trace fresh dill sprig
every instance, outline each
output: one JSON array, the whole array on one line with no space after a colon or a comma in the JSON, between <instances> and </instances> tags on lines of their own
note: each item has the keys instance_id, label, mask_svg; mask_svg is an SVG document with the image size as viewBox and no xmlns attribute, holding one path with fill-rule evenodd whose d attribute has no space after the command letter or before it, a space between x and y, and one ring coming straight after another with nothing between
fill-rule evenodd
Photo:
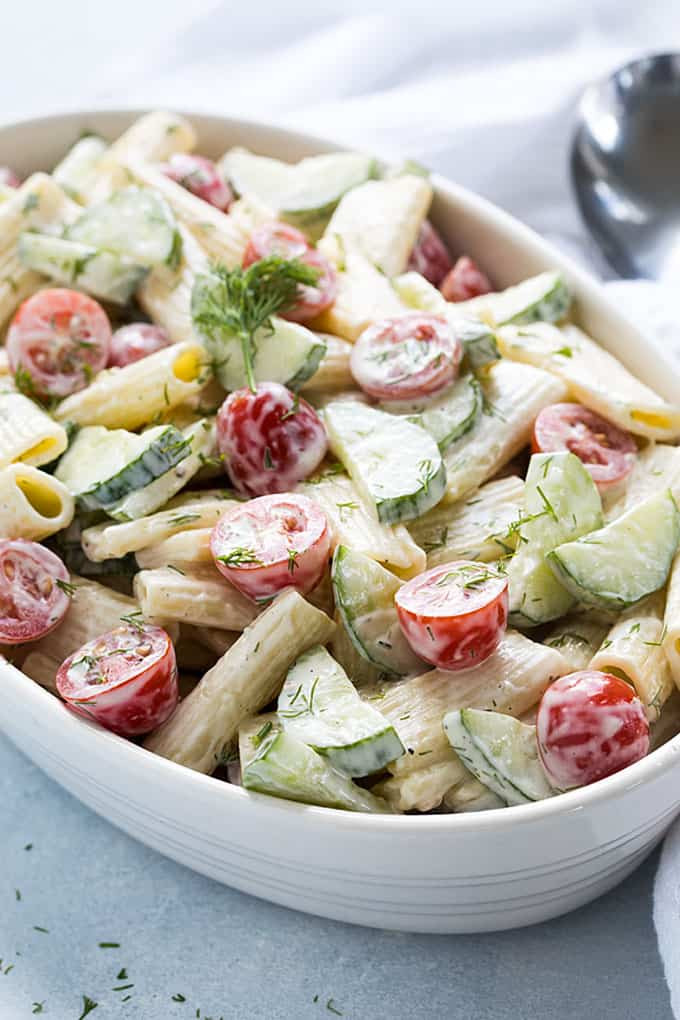
<instances>
[{"instance_id":1,"label":"fresh dill sprig","mask_svg":"<svg viewBox=\"0 0 680 1020\"><path fill-rule=\"evenodd\" d=\"M270 255L244 269L240 267L230 270L220 264L213 265L211 274L197 276L192 293L192 318L196 329L216 344L237 338L241 346L248 387L254 392L256 388L253 369L256 331L263 328L272 331L271 319L273 315L290 309L298 299L300 285L314 286L318 279L318 271L296 259L288 260L276 255Z\"/></svg>"}]
</instances>

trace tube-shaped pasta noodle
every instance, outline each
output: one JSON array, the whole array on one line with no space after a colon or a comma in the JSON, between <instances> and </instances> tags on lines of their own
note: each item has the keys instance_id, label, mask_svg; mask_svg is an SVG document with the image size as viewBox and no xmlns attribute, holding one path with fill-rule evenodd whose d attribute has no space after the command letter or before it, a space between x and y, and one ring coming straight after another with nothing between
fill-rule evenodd
<instances>
[{"instance_id":1,"label":"tube-shaped pasta noodle","mask_svg":"<svg viewBox=\"0 0 680 1020\"><path fill-rule=\"evenodd\" d=\"M0 536L7 538L23 538L31 540L40 540L61 530L70 524L74 515L74 500L68 489L54 477L31 466L16 463L0 469Z\"/></svg>"},{"instance_id":2,"label":"tube-shaped pasta noodle","mask_svg":"<svg viewBox=\"0 0 680 1020\"><path fill-rule=\"evenodd\" d=\"M141 570L134 578L134 591L144 616L162 626L168 621L218 628L233 631L242 631L258 614L259 608L224 579L214 566L207 566L190 574L167 567L149 570Z\"/></svg>"},{"instance_id":3,"label":"tube-shaped pasta noodle","mask_svg":"<svg viewBox=\"0 0 680 1020\"><path fill-rule=\"evenodd\" d=\"M32 400L20 393L7 392L0 394L0 467L4 467L15 462L19 462L37 467L54 460L65 451L68 444L67 434L62 425L56 422Z\"/></svg>"}]
</instances>

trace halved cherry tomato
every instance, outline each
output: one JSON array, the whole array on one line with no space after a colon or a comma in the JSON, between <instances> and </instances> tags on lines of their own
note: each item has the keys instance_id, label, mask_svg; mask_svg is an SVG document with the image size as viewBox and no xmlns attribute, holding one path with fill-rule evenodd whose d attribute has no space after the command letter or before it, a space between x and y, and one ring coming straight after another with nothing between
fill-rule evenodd
<instances>
[{"instance_id":1,"label":"halved cherry tomato","mask_svg":"<svg viewBox=\"0 0 680 1020\"><path fill-rule=\"evenodd\" d=\"M112 336L110 345L108 367L123 367L138 361L157 351L170 345L171 341L166 331L162 327L148 323L131 323L116 330Z\"/></svg>"},{"instance_id":2,"label":"halved cherry tomato","mask_svg":"<svg viewBox=\"0 0 680 1020\"><path fill-rule=\"evenodd\" d=\"M612 774L644 757L649 751L649 726L643 705L629 684L610 674L594 670L583 670L563 676L549 686L543 696L539 706L536 723L539 754L548 777L556 788L564 790L589 784Z\"/></svg>"},{"instance_id":3,"label":"halved cherry tomato","mask_svg":"<svg viewBox=\"0 0 680 1020\"><path fill-rule=\"evenodd\" d=\"M267 382L258 384L255 393L246 388L235 391L223 402L217 417L217 440L219 451L223 455L234 486L243 494L253 496L287 491L314 472L327 451L327 437L324 425L311 405L279 383Z\"/></svg>"},{"instance_id":4,"label":"halved cherry tomato","mask_svg":"<svg viewBox=\"0 0 680 1020\"><path fill-rule=\"evenodd\" d=\"M455 264L442 281L440 287L441 292L447 301L458 302L467 300L491 292L493 288L488 278L470 257L464 255L459 257Z\"/></svg>"},{"instance_id":5,"label":"halved cherry tomato","mask_svg":"<svg viewBox=\"0 0 680 1020\"><path fill-rule=\"evenodd\" d=\"M21 374L29 391L43 397L63 397L83 389L100 370L107 365L111 335L111 328L107 315L98 303L82 293L67 289L58 288L39 291L20 305L7 332L6 348L12 372Z\"/></svg>"},{"instance_id":6,"label":"halved cherry tomato","mask_svg":"<svg viewBox=\"0 0 680 1020\"><path fill-rule=\"evenodd\" d=\"M442 281L452 267L452 261L446 245L437 231L429 220L423 220L416 242L409 258L408 269L419 273L435 286L439 286Z\"/></svg>"},{"instance_id":7,"label":"halved cherry tomato","mask_svg":"<svg viewBox=\"0 0 680 1020\"><path fill-rule=\"evenodd\" d=\"M508 580L487 564L460 560L438 566L412 579L397 591L395 602L399 623L410 646L419 657L444 670L457 671L474 667L490 656L496 648L506 628L508 609Z\"/></svg>"},{"instance_id":8,"label":"halved cherry tomato","mask_svg":"<svg viewBox=\"0 0 680 1020\"><path fill-rule=\"evenodd\" d=\"M433 394L454 381L462 355L462 344L443 317L417 312L413 312L400 317L384 319L370 326L360 335L351 352L350 367L355 380L364 391L376 399L402 401Z\"/></svg>"},{"instance_id":9,"label":"halved cherry tomato","mask_svg":"<svg viewBox=\"0 0 680 1020\"><path fill-rule=\"evenodd\" d=\"M171 640L164 630L156 626L124 624L85 644L64 661L57 672L56 684L60 696L78 713L95 720L108 729L123 736L132 737L148 733L166 720L175 709L179 697L175 653Z\"/></svg>"},{"instance_id":10,"label":"halved cherry tomato","mask_svg":"<svg viewBox=\"0 0 680 1020\"><path fill-rule=\"evenodd\" d=\"M318 272L318 278L315 286L299 285L299 298L293 307L280 313L282 317L292 321L303 323L313 319L332 304L337 294L337 274L330 262L319 252L310 246L304 234L287 224L277 221L272 221L256 229L251 236L243 256L243 268L270 255L279 255L289 260L298 259Z\"/></svg>"},{"instance_id":11,"label":"halved cherry tomato","mask_svg":"<svg viewBox=\"0 0 680 1020\"><path fill-rule=\"evenodd\" d=\"M234 199L233 192L222 176L217 167L211 160L198 155L182 153L176 153L170 157L169 161L161 167L164 174L198 197L204 200L222 211L226 211Z\"/></svg>"},{"instance_id":12,"label":"halved cherry tomato","mask_svg":"<svg viewBox=\"0 0 680 1020\"><path fill-rule=\"evenodd\" d=\"M540 411L535 421L532 443L533 452L553 452L567 450L574 454L583 462L599 489L603 490L620 482L627 477L634 467L637 453L637 447L632 435L586 407L575 403L561 403L548 406Z\"/></svg>"},{"instance_id":13,"label":"halved cherry tomato","mask_svg":"<svg viewBox=\"0 0 680 1020\"><path fill-rule=\"evenodd\" d=\"M70 604L68 592L69 573L59 557L43 546L35 542L22 539L0 539L0 643L13 645L35 640L55 629L65 616Z\"/></svg>"},{"instance_id":14,"label":"halved cherry tomato","mask_svg":"<svg viewBox=\"0 0 680 1020\"><path fill-rule=\"evenodd\" d=\"M328 564L331 537L326 516L319 506L305 496L288 493L263 496L232 508L223 515L213 529L210 542L211 551L217 567L226 578L245 595L256 602L267 601L287 587L293 587L305 595L318 584Z\"/></svg>"},{"instance_id":15,"label":"halved cherry tomato","mask_svg":"<svg viewBox=\"0 0 680 1020\"><path fill-rule=\"evenodd\" d=\"M20 180L14 171L9 166L0 166L0 186L12 188L18 188L20 185Z\"/></svg>"}]
</instances>

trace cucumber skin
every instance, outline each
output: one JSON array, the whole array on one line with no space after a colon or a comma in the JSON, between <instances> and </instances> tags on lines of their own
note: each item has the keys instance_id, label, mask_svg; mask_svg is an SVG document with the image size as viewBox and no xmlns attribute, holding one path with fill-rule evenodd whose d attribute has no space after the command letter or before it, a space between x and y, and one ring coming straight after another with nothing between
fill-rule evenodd
<instances>
[{"instance_id":1,"label":"cucumber skin","mask_svg":"<svg viewBox=\"0 0 680 1020\"><path fill-rule=\"evenodd\" d=\"M494 332L485 324L472 320L453 320L451 324L455 334L462 343L467 364L474 371L478 371L497 360L501 357Z\"/></svg>"},{"instance_id":2,"label":"cucumber skin","mask_svg":"<svg viewBox=\"0 0 680 1020\"><path fill-rule=\"evenodd\" d=\"M371 735L353 744L340 747L319 747L311 745L317 753L324 757L338 770L350 776L366 776L381 772L388 764L405 755L405 748L393 727L389 726L381 733ZM363 755L364 745L368 753Z\"/></svg>"},{"instance_id":3,"label":"cucumber skin","mask_svg":"<svg viewBox=\"0 0 680 1020\"><path fill-rule=\"evenodd\" d=\"M306 360L304 364L285 384L288 388L295 392L316 373L327 351L326 343L320 342L310 349Z\"/></svg>"},{"instance_id":4,"label":"cucumber skin","mask_svg":"<svg viewBox=\"0 0 680 1020\"><path fill-rule=\"evenodd\" d=\"M483 403L481 385L475 377L467 380L473 392L472 407L468 416L457 423L442 437L438 438L434 431L428 425L428 409L423 410L420 414L409 416L409 420L420 426L433 435L441 453L444 453L451 444L464 435L474 427L482 411Z\"/></svg>"},{"instance_id":5,"label":"cucumber skin","mask_svg":"<svg viewBox=\"0 0 680 1020\"><path fill-rule=\"evenodd\" d=\"M414 493L400 496L374 500L379 521L385 524L396 524L418 518L441 501L445 493L447 477L444 463L440 462L437 472L430 480Z\"/></svg>"},{"instance_id":6,"label":"cucumber skin","mask_svg":"<svg viewBox=\"0 0 680 1020\"><path fill-rule=\"evenodd\" d=\"M565 317L571 305L571 295L567 286L561 275L558 275L552 289L531 305L504 321L501 325L528 325L535 322L555 322Z\"/></svg>"},{"instance_id":7,"label":"cucumber skin","mask_svg":"<svg viewBox=\"0 0 680 1020\"><path fill-rule=\"evenodd\" d=\"M19 258L24 265L64 285L74 285L100 299L123 305L127 304L138 287L148 274L148 269L112 252L103 251L82 243L29 232L20 234L17 251Z\"/></svg>"},{"instance_id":8,"label":"cucumber skin","mask_svg":"<svg viewBox=\"0 0 680 1020\"><path fill-rule=\"evenodd\" d=\"M166 471L170 470L190 454L191 443L175 426L169 426L160 436L131 463L127 465L111 478L103 481L75 497L78 504L85 509L96 510L111 508L131 492L141 488L153 481ZM163 468L162 472L155 469L159 463Z\"/></svg>"}]
</instances>

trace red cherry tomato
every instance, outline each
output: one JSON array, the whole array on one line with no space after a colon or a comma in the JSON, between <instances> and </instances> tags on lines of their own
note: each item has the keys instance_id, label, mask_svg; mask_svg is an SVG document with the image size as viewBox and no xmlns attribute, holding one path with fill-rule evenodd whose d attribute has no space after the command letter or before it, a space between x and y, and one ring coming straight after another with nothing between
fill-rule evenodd
<instances>
[{"instance_id":1,"label":"red cherry tomato","mask_svg":"<svg viewBox=\"0 0 680 1020\"><path fill-rule=\"evenodd\" d=\"M447 386L455 379L462 354L462 344L443 317L417 312L413 312L400 317L384 319L368 327L359 337L351 352L350 367L356 382L369 395L379 400L407 400L432 394Z\"/></svg>"},{"instance_id":2,"label":"red cherry tomato","mask_svg":"<svg viewBox=\"0 0 680 1020\"><path fill-rule=\"evenodd\" d=\"M495 650L506 628L508 609L508 580L486 564L460 560L438 566L416 577L402 586L394 597L400 626L410 646L419 657L441 669L455 671L471 668L481 663Z\"/></svg>"},{"instance_id":3,"label":"red cherry tomato","mask_svg":"<svg viewBox=\"0 0 680 1020\"><path fill-rule=\"evenodd\" d=\"M47 634L58 626L68 611L70 600L65 587L69 581L69 574L63 562L52 552L36 542L20 539L0 539L0 643L13 645L35 640Z\"/></svg>"},{"instance_id":4,"label":"red cherry tomato","mask_svg":"<svg viewBox=\"0 0 680 1020\"><path fill-rule=\"evenodd\" d=\"M318 584L327 566L331 539L327 519L320 507L305 496L288 493L281 495L266 495L234 507L222 516L212 531L210 545L216 565L223 575L246 596L257 602L267 601L287 587L294 587L304 595Z\"/></svg>"},{"instance_id":5,"label":"red cherry tomato","mask_svg":"<svg viewBox=\"0 0 680 1020\"><path fill-rule=\"evenodd\" d=\"M223 455L234 486L245 495L254 496L287 491L314 472L327 451L327 437L324 425L311 405L279 383L267 382L258 384L255 393L246 388L235 391L223 402L217 417L217 440L219 451Z\"/></svg>"},{"instance_id":6,"label":"red cherry tomato","mask_svg":"<svg viewBox=\"0 0 680 1020\"><path fill-rule=\"evenodd\" d=\"M173 645L167 633L156 626L124 624L85 644L64 661L57 672L56 684L59 694L78 713L95 720L105 727L123 736L132 737L148 733L166 720L174 710L178 701L177 667Z\"/></svg>"},{"instance_id":7,"label":"red cherry tomato","mask_svg":"<svg viewBox=\"0 0 680 1020\"><path fill-rule=\"evenodd\" d=\"M116 330L113 334L111 339L108 362L108 367L123 367L138 361L159 350L168 346L171 342L167 333L162 327L148 323L132 323Z\"/></svg>"},{"instance_id":8,"label":"red cherry tomato","mask_svg":"<svg viewBox=\"0 0 680 1020\"><path fill-rule=\"evenodd\" d=\"M177 153L172 155L168 163L161 167L164 174L198 197L204 200L222 211L226 211L234 199L233 192L220 173L216 165L210 160L202 156L183 153Z\"/></svg>"},{"instance_id":9,"label":"red cherry tomato","mask_svg":"<svg viewBox=\"0 0 680 1020\"><path fill-rule=\"evenodd\" d=\"M298 259L318 272L318 279L314 286L300 285L299 290L299 298L293 307L281 313L282 318L302 323L313 319L332 304L337 294L337 275L332 265L321 253L310 247L306 237L298 230L282 222L272 221L256 229L251 236L243 257L243 267L245 268L267 256L275 254L290 259Z\"/></svg>"},{"instance_id":10,"label":"red cherry tomato","mask_svg":"<svg viewBox=\"0 0 680 1020\"><path fill-rule=\"evenodd\" d=\"M422 224L408 263L408 269L419 273L435 286L439 286L452 267L452 261L447 248L439 234L429 220L424 220Z\"/></svg>"},{"instance_id":11,"label":"red cherry tomato","mask_svg":"<svg viewBox=\"0 0 680 1020\"><path fill-rule=\"evenodd\" d=\"M21 182L19 178L11 168L7 166L0 166L0 186L12 188L18 188Z\"/></svg>"},{"instance_id":12,"label":"red cherry tomato","mask_svg":"<svg viewBox=\"0 0 680 1020\"><path fill-rule=\"evenodd\" d=\"M111 328L107 315L97 302L83 294L73 290L58 288L39 291L20 306L12 321L7 334L6 347L11 370L26 379L26 387L38 395L45 397L63 397L82 389L91 381L92 377L107 365L111 335Z\"/></svg>"},{"instance_id":13,"label":"red cherry tomato","mask_svg":"<svg viewBox=\"0 0 680 1020\"><path fill-rule=\"evenodd\" d=\"M467 300L491 292L492 286L488 278L470 257L463 255L457 261L441 283L440 289L446 301L458 302Z\"/></svg>"},{"instance_id":14,"label":"red cherry tomato","mask_svg":"<svg viewBox=\"0 0 680 1020\"><path fill-rule=\"evenodd\" d=\"M576 455L583 463L600 489L605 489L622 481L633 469L637 453L637 447L632 435L587 408L575 403L561 403L546 407L538 415L535 421L532 444L533 452L553 452L567 450Z\"/></svg>"},{"instance_id":15,"label":"red cherry tomato","mask_svg":"<svg viewBox=\"0 0 680 1020\"><path fill-rule=\"evenodd\" d=\"M589 784L612 774L644 757L649 751L649 726L643 706L631 686L613 675L594 670L584 670L563 676L550 685L544 694L539 706L536 723L539 754L547 775L555 787L562 790Z\"/></svg>"}]
</instances>

